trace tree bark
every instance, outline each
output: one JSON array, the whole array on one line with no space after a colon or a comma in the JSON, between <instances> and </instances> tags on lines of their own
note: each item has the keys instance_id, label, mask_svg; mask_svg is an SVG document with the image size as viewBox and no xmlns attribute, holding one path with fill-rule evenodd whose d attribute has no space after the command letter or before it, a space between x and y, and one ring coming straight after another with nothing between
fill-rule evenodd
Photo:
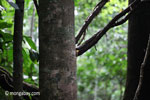
<instances>
[{"instance_id":1,"label":"tree bark","mask_svg":"<svg viewBox=\"0 0 150 100\"><path fill-rule=\"evenodd\" d=\"M22 50L22 42L23 36L22 38L23 30L23 24L24 8L24 0L16 0L16 4L18 5L19 9L16 9L15 12L14 26L14 30L13 45L13 79L14 91L17 92L22 92L23 90L23 66L22 68L23 63ZM13 98L15 100L23 100L22 96L16 95L14 95Z\"/></svg>"},{"instance_id":2,"label":"tree bark","mask_svg":"<svg viewBox=\"0 0 150 100\"><path fill-rule=\"evenodd\" d=\"M147 45L148 39L150 32L150 2L144 2L146 1L142 2L135 12L132 14L129 20L128 35L128 63L127 74L126 87L125 91L124 98L123 100L133 100L135 93L136 90L139 82L140 72L140 67L143 61ZM147 64L146 67L144 75L144 84L142 88L140 98L139 100L148 100L148 98L145 98L148 96L148 92L146 92L150 89L150 85L147 84L150 84L150 79L148 78L150 73L150 64ZM129 3L133 2L135 0L129 0Z\"/></svg>"},{"instance_id":3,"label":"tree bark","mask_svg":"<svg viewBox=\"0 0 150 100\"><path fill-rule=\"evenodd\" d=\"M141 64L141 69L140 69L140 79L139 79L139 83L135 93L135 95L133 100L140 100L141 97L141 95L143 91L142 91L143 87L146 87L144 86L145 84L144 84L145 82L144 81L148 79L148 77L147 76L144 76L145 72L148 69L146 68L146 64L149 64L149 59L150 59L150 36L147 44L147 49L146 49L145 57L144 57L143 63ZM146 79L144 80L144 79ZM148 75L148 74L147 75ZM147 82L146 83L147 83ZM148 88L148 87L147 87ZM143 96L143 95L142 95ZM142 98L143 98L143 97Z\"/></svg>"},{"instance_id":4,"label":"tree bark","mask_svg":"<svg viewBox=\"0 0 150 100\"><path fill-rule=\"evenodd\" d=\"M40 96L40 100L76 100L76 94L77 90L76 81L76 58L75 49L74 28L74 1L72 0L39 0L39 50L40 54L39 67L39 84Z\"/></svg>"}]
</instances>

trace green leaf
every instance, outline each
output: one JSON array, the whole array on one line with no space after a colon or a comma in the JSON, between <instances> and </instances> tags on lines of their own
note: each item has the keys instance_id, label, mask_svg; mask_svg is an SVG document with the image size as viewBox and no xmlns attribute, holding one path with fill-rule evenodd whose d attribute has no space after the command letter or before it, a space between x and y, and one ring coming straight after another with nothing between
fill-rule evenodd
<instances>
[{"instance_id":1,"label":"green leaf","mask_svg":"<svg viewBox=\"0 0 150 100\"><path fill-rule=\"evenodd\" d=\"M22 49L23 59L24 63L23 61L24 66L26 66L24 70L28 69L29 65L30 67L31 61L29 57L28 49L24 48Z\"/></svg>"},{"instance_id":2,"label":"green leaf","mask_svg":"<svg viewBox=\"0 0 150 100\"><path fill-rule=\"evenodd\" d=\"M13 40L13 35L8 33L4 33L3 31L0 31L0 33L2 36L4 40L4 42L9 42Z\"/></svg>"},{"instance_id":3,"label":"green leaf","mask_svg":"<svg viewBox=\"0 0 150 100\"><path fill-rule=\"evenodd\" d=\"M12 26L12 24L7 22L0 21L0 29L9 28L13 27Z\"/></svg>"},{"instance_id":4,"label":"green leaf","mask_svg":"<svg viewBox=\"0 0 150 100\"><path fill-rule=\"evenodd\" d=\"M13 47L11 46L7 52L8 57L8 61L11 62L13 61Z\"/></svg>"},{"instance_id":5,"label":"green leaf","mask_svg":"<svg viewBox=\"0 0 150 100\"><path fill-rule=\"evenodd\" d=\"M36 51L37 49L35 44L30 37L26 36L24 36L25 40L26 40L30 47Z\"/></svg>"},{"instance_id":6,"label":"green leaf","mask_svg":"<svg viewBox=\"0 0 150 100\"><path fill-rule=\"evenodd\" d=\"M38 61L39 57L39 55L36 51L30 50L29 49L30 58L33 62Z\"/></svg>"},{"instance_id":7,"label":"green leaf","mask_svg":"<svg viewBox=\"0 0 150 100\"><path fill-rule=\"evenodd\" d=\"M22 52L24 60L26 60L27 57L28 59L28 56L24 48L23 47Z\"/></svg>"}]
</instances>

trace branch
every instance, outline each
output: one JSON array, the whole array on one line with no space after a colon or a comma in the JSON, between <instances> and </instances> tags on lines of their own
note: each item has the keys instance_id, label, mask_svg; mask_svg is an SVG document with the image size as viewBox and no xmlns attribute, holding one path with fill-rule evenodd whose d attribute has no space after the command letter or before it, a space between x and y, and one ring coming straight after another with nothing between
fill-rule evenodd
<instances>
[{"instance_id":1,"label":"branch","mask_svg":"<svg viewBox=\"0 0 150 100\"><path fill-rule=\"evenodd\" d=\"M0 66L0 86L5 90L10 91L8 92L13 92L14 91L13 82L13 78L8 71L4 69L4 68ZM37 87L25 82L23 82L23 90L29 92L38 92L39 90ZM37 100L38 96L32 96L32 100ZM26 96L23 97L27 100L31 100L27 98L28 97Z\"/></svg>"},{"instance_id":2,"label":"branch","mask_svg":"<svg viewBox=\"0 0 150 100\"><path fill-rule=\"evenodd\" d=\"M39 17L39 6L37 2L37 0L33 0L35 7L38 15Z\"/></svg>"},{"instance_id":3,"label":"branch","mask_svg":"<svg viewBox=\"0 0 150 100\"><path fill-rule=\"evenodd\" d=\"M113 25L111 26L113 27L121 25L127 21L131 15L133 10L129 12L128 15L127 15L121 20L117 22Z\"/></svg>"},{"instance_id":4,"label":"branch","mask_svg":"<svg viewBox=\"0 0 150 100\"><path fill-rule=\"evenodd\" d=\"M146 51L144 59L142 65L141 63L140 76L139 83L137 89L135 93L134 99L132 100L138 100L138 97L140 93L141 88L143 84L144 70L147 63L148 61L149 63L150 53L150 35L149 38Z\"/></svg>"},{"instance_id":5,"label":"branch","mask_svg":"<svg viewBox=\"0 0 150 100\"><path fill-rule=\"evenodd\" d=\"M0 85L4 90L13 91L14 91L14 88L12 84L13 84L13 80L12 82L13 78L9 73L9 72L4 69L5 68L0 67Z\"/></svg>"},{"instance_id":6,"label":"branch","mask_svg":"<svg viewBox=\"0 0 150 100\"><path fill-rule=\"evenodd\" d=\"M84 39L86 34L86 29L84 33L83 31L82 37L78 44L78 46L81 44Z\"/></svg>"},{"instance_id":7,"label":"branch","mask_svg":"<svg viewBox=\"0 0 150 100\"><path fill-rule=\"evenodd\" d=\"M132 11L133 10L140 4L140 0L135 0L135 1L131 3L128 7L113 18L102 30L100 30L90 38L87 40L81 45L76 48L77 52L77 54L75 55L79 56L86 52L86 51L95 45L101 38L105 33L106 35L106 33L109 29L113 27L124 23L129 17ZM126 16L125 19L124 19L120 21L118 21L121 17L125 16L126 15ZM127 15L125 14L129 14Z\"/></svg>"},{"instance_id":8,"label":"branch","mask_svg":"<svg viewBox=\"0 0 150 100\"><path fill-rule=\"evenodd\" d=\"M77 45L82 35L84 35L85 32L87 28L92 21L99 13L103 7L109 0L103 0L97 4L92 13L87 19L82 27L79 32L75 39L76 39L76 43ZM83 38L81 41L82 43ZM84 39L84 36L83 37Z\"/></svg>"}]
</instances>

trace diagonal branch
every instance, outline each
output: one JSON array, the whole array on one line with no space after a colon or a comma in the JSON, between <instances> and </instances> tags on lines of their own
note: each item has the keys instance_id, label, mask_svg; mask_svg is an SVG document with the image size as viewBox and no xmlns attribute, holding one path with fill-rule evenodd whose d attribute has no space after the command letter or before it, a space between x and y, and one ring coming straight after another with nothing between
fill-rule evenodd
<instances>
[{"instance_id":1,"label":"diagonal branch","mask_svg":"<svg viewBox=\"0 0 150 100\"><path fill-rule=\"evenodd\" d=\"M33 0L35 7L37 11L38 16L39 14L39 6L37 2L37 0Z\"/></svg>"},{"instance_id":2,"label":"diagonal branch","mask_svg":"<svg viewBox=\"0 0 150 100\"><path fill-rule=\"evenodd\" d=\"M75 55L79 56L86 52L86 51L95 45L101 38L105 33L106 35L106 33L109 29L113 27L124 23L129 17L132 11L132 10L136 9L139 4L140 4L140 0L135 0L134 2L130 4L127 8L114 17L102 30L100 30L90 38L87 40L81 45L76 48L77 52L77 54ZM117 21L124 16L126 15L126 16L125 19L124 19L120 21ZM127 15L125 14L129 14Z\"/></svg>"},{"instance_id":3,"label":"diagonal branch","mask_svg":"<svg viewBox=\"0 0 150 100\"><path fill-rule=\"evenodd\" d=\"M122 19L121 20L114 23L115 24L111 26L113 27L121 25L127 21L131 15L133 11L133 10L129 12L128 15L127 15Z\"/></svg>"},{"instance_id":4,"label":"diagonal branch","mask_svg":"<svg viewBox=\"0 0 150 100\"><path fill-rule=\"evenodd\" d=\"M82 27L79 32L77 36L76 37L76 43L77 45L82 35L84 35L85 32L87 28L92 21L99 13L103 7L109 0L103 0L97 4L92 13L87 19ZM84 39L84 36L83 37ZM82 40L83 40L83 39L82 38ZM82 42L82 41L81 40L81 42Z\"/></svg>"},{"instance_id":5,"label":"diagonal branch","mask_svg":"<svg viewBox=\"0 0 150 100\"><path fill-rule=\"evenodd\" d=\"M85 38L86 33L86 29L85 32L83 32L82 38L80 40L78 44L78 47L80 45Z\"/></svg>"},{"instance_id":6,"label":"diagonal branch","mask_svg":"<svg viewBox=\"0 0 150 100\"><path fill-rule=\"evenodd\" d=\"M144 71L145 68L147 63L149 62L150 54L150 35L149 37L149 41L148 39L147 47L144 59L142 65L141 63L140 76L139 83L137 89L135 93L134 99L132 100L138 100L138 97L140 94L143 83Z\"/></svg>"}]
</instances>

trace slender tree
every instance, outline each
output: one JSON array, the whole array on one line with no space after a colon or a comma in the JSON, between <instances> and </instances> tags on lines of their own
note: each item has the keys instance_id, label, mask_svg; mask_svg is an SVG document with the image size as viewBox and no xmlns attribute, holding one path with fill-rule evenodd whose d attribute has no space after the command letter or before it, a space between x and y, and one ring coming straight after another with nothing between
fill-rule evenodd
<instances>
[{"instance_id":1,"label":"slender tree","mask_svg":"<svg viewBox=\"0 0 150 100\"><path fill-rule=\"evenodd\" d=\"M74 28L74 1L72 0L39 0L39 50L40 54L39 67L39 84L40 96L40 100L76 100L76 94L77 90L76 83L76 56L75 49Z\"/></svg>"},{"instance_id":2,"label":"slender tree","mask_svg":"<svg viewBox=\"0 0 150 100\"><path fill-rule=\"evenodd\" d=\"M13 65L14 63L13 68L13 81L14 91L17 92L22 92L23 90L23 69L22 64L23 66L22 50L22 40L23 28L23 24L24 8L24 0L16 0L16 4L18 5L19 9L16 9L15 12L14 27L14 33L13 44L14 42L13 47ZM14 100L23 100L22 97L23 96L15 95L14 96Z\"/></svg>"},{"instance_id":3,"label":"slender tree","mask_svg":"<svg viewBox=\"0 0 150 100\"><path fill-rule=\"evenodd\" d=\"M135 93L136 90L139 82L140 74L140 68L143 61L147 45L148 39L150 32L150 2L149 2L150 0L143 0L142 2L137 9L131 16L129 20L128 35L128 64L127 73L126 88L123 100L133 100ZM150 79L148 78L150 74L150 63L147 63L144 70L145 70L143 78L143 85L141 89L141 93L138 100L148 100L148 98L147 98L149 94L147 91L150 89ZM129 0L129 3L133 2L135 0Z\"/></svg>"}]
</instances>

